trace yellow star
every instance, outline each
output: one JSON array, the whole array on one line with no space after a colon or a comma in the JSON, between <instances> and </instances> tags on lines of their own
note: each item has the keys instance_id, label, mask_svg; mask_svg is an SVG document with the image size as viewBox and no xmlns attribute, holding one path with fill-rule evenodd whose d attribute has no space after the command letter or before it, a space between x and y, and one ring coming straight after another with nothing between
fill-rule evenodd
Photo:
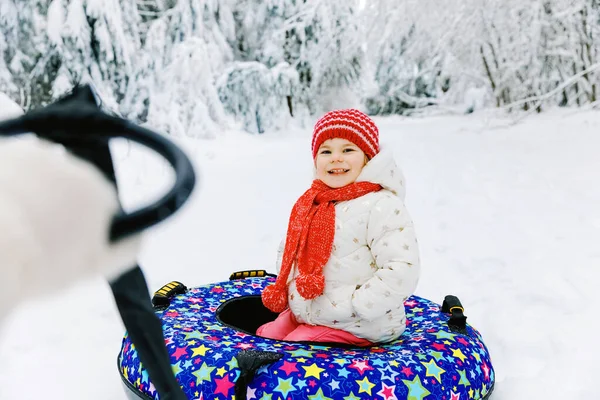
<instances>
[{"instance_id":1,"label":"yellow star","mask_svg":"<svg viewBox=\"0 0 600 400\"><path fill-rule=\"evenodd\" d=\"M137 377L139 378L135 381L135 386L138 387L140 386L141 382L141 378Z\"/></svg>"},{"instance_id":2,"label":"yellow star","mask_svg":"<svg viewBox=\"0 0 600 400\"><path fill-rule=\"evenodd\" d=\"M398 367L399 365L399 363L395 360L391 361L390 360L389 364L395 367Z\"/></svg>"},{"instance_id":3,"label":"yellow star","mask_svg":"<svg viewBox=\"0 0 600 400\"><path fill-rule=\"evenodd\" d=\"M297 362L303 363L307 361L308 360L302 357L300 358L299 359L298 357Z\"/></svg>"},{"instance_id":4,"label":"yellow star","mask_svg":"<svg viewBox=\"0 0 600 400\"><path fill-rule=\"evenodd\" d=\"M474 392L472 388L471 388L468 393L469 393L469 397L471 398L475 397L473 396L474 394Z\"/></svg>"},{"instance_id":5,"label":"yellow star","mask_svg":"<svg viewBox=\"0 0 600 400\"><path fill-rule=\"evenodd\" d=\"M187 343L192 346L196 344L197 342L196 340L192 340Z\"/></svg>"},{"instance_id":6,"label":"yellow star","mask_svg":"<svg viewBox=\"0 0 600 400\"><path fill-rule=\"evenodd\" d=\"M216 376L217 375L221 377L223 377L227 372L225 368L224 367L222 367L218 369L217 370Z\"/></svg>"},{"instance_id":7,"label":"yellow star","mask_svg":"<svg viewBox=\"0 0 600 400\"><path fill-rule=\"evenodd\" d=\"M357 379L356 383L359 385L359 389L358 393L368 393L369 396L371 396L371 391L374 386L375 388L375 384L374 384L369 381L367 376L365 376L363 380L359 381Z\"/></svg>"},{"instance_id":8,"label":"yellow star","mask_svg":"<svg viewBox=\"0 0 600 400\"><path fill-rule=\"evenodd\" d=\"M349 362L345 359L342 359L338 358L333 361L333 362L343 367L343 366L347 364Z\"/></svg>"},{"instance_id":9,"label":"yellow star","mask_svg":"<svg viewBox=\"0 0 600 400\"><path fill-rule=\"evenodd\" d=\"M198 356L198 355L203 356L205 356L207 351L210 349L206 347L205 347L203 343L200 347L194 348L192 349L193 355L192 353L192 358Z\"/></svg>"},{"instance_id":10,"label":"yellow star","mask_svg":"<svg viewBox=\"0 0 600 400\"><path fill-rule=\"evenodd\" d=\"M480 353L474 352L472 353L475 358L478 362L479 363L481 363L481 358L479 354Z\"/></svg>"},{"instance_id":11,"label":"yellow star","mask_svg":"<svg viewBox=\"0 0 600 400\"><path fill-rule=\"evenodd\" d=\"M304 368L306 372L304 378L311 376L316 377L314 378L320 379L320 373L324 371L325 370L319 367L315 364L311 364L309 367L303 366L301 367Z\"/></svg>"},{"instance_id":12,"label":"yellow star","mask_svg":"<svg viewBox=\"0 0 600 400\"><path fill-rule=\"evenodd\" d=\"M453 355L455 358L459 358L463 363L467 357L464 355L460 349L453 349L452 351Z\"/></svg>"}]
</instances>

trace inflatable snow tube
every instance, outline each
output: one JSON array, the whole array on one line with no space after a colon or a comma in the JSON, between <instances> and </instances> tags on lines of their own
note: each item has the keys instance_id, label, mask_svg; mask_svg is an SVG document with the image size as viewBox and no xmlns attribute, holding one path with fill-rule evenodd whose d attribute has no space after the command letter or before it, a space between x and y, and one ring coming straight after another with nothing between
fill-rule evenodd
<instances>
[{"instance_id":1,"label":"inflatable snow tube","mask_svg":"<svg viewBox=\"0 0 600 400\"><path fill-rule=\"evenodd\" d=\"M399 339L391 343L365 348L272 340L252 335L261 324L275 319L276 315L262 306L259 293L275 279L262 271L235 273L229 281L188 289L180 283L172 282L156 292L153 301L163 325L165 340L171 359L172 370L188 399L257 399L285 400L370 399L445 400L488 399L493 389L495 377L489 353L479 332L466 323L462 308L455 297L447 296L442 306L426 299L414 296L406 300L407 328ZM155 389L139 360L135 348L125 334L118 358L118 367L129 399L159 399Z\"/></svg>"}]
</instances>

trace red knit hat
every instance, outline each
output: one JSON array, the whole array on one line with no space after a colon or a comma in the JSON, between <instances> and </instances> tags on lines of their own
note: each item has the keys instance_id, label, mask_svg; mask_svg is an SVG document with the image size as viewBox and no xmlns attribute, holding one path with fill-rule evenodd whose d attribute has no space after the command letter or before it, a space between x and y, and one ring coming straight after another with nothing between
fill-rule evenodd
<instances>
[{"instance_id":1,"label":"red knit hat","mask_svg":"<svg viewBox=\"0 0 600 400\"><path fill-rule=\"evenodd\" d=\"M350 141L358 146L369 158L373 158L379 151L379 132L377 127L372 119L361 111L354 109L348 109L344 110L336 110L326 113L315 125L313 133L312 148L313 157L315 159L319 148L324 141L334 138L342 138Z\"/></svg>"}]
</instances>

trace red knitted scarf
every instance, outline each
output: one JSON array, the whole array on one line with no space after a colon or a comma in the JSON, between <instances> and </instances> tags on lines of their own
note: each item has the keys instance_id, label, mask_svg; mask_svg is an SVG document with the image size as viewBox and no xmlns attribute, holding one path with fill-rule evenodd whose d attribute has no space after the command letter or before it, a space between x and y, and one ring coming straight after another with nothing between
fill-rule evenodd
<instances>
[{"instance_id":1,"label":"red knitted scarf","mask_svg":"<svg viewBox=\"0 0 600 400\"><path fill-rule=\"evenodd\" d=\"M330 256L333 244L335 229L335 202L351 200L381 189L380 185L369 182L356 182L341 188L332 189L320 180L315 180L309 189L298 199L293 208L290 216L285 246L280 272L274 284L265 288L262 295L262 299L265 306L274 312L283 312L287 307L287 283L294 261L297 262L298 275L295 279L296 287L300 295L306 299L314 299L323 293L325 282L322 271Z\"/></svg>"}]
</instances>

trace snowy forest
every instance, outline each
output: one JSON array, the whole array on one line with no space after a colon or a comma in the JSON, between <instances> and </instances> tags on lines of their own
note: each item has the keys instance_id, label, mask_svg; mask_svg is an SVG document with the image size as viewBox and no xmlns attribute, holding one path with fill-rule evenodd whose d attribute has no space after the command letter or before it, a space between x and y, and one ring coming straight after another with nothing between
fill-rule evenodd
<instances>
[{"instance_id":1,"label":"snowy forest","mask_svg":"<svg viewBox=\"0 0 600 400\"><path fill-rule=\"evenodd\" d=\"M210 138L233 126L255 134L281 129L293 122L300 124L324 111L344 107L358 107L373 115L401 114L412 115L429 110L463 113L491 106L511 112L527 111L542 112L548 108L591 106L597 104L599 67L600 2L593 0L447 0L441 8L439 1L429 0L89 0L0 0L0 89L26 110L47 104L72 89L78 83L93 83L106 109L137 122L173 135Z\"/></svg>"}]
</instances>

